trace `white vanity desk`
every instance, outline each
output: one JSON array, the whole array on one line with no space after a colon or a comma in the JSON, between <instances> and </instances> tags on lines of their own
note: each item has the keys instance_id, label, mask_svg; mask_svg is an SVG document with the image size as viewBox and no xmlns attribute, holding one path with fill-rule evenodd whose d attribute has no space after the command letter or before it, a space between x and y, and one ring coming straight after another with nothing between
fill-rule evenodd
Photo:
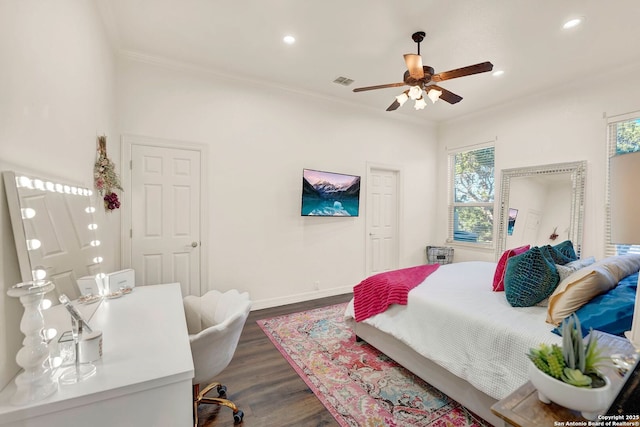
<instances>
[{"instance_id":1,"label":"white vanity desk","mask_svg":"<svg viewBox=\"0 0 640 427\"><path fill-rule=\"evenodd\" d=\"M194 372L180 286L176 283L172 284L136 287L131 293L116 299L108 299L95 304L95 314L87 321L94 330L101 330L103 334L103 357L95 363L98 372L86 381L71 385L59 385L57 392L45 399L29 405L17 406L11 404L10 399L15 389L13 380L0 393L0 426L70 426L85 425L110 427L115 426L192 426L192 380ZM62 319L67 322L61 328L57 327L59 334L70 328L69 316L62 304L45 311L45 319ZM90 306L78 306L85 315ZM62 317L55 311L60 310Z\"/></svg>"}]
</instances>

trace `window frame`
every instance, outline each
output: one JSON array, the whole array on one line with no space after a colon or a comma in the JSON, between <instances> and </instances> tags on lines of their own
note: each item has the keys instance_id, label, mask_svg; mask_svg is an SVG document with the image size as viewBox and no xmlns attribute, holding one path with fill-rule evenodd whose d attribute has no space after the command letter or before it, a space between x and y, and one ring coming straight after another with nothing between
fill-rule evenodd
<instances>
[{"instance_id":1,"label":"window frame","mask_svg":"<svg viewBox=\"0 0 640 427\"><path fill-rule=\"evenodd\" d=\"M448 227L446 243L469 248L493 250L495 246L496 202L496 182L495 149L495 141L491 141L457 148L448 151L448 189L447 193L448 201ZM493 202L455 202L455 158L457 154L481 150L487 148L493 148L494 158L494 174L493 197ZM492 226L490 242L469 242L454 240L454 213L456 207L475 207L488 208L492 209L494 218Z\"/></svg>"},{"instance_id":2,"label":"window frame","mask_svg":"<svg viewBox=\"0 0 640 427\"><path fill-rule=\"evenodd\" d=\"M606 257L618 255L617 244L611 243L611 214L610 191L610 159L617 154L617 125L620 123L640 120L640 110L624 114L607 117L607 146L605 162L606 164L606 183L605 192L606 190L605 201L606 209L604 245L605 251L604 256ZM640 245L629 245L633 247L631 253L640 253Z\"/></svg>"}]
</instances>

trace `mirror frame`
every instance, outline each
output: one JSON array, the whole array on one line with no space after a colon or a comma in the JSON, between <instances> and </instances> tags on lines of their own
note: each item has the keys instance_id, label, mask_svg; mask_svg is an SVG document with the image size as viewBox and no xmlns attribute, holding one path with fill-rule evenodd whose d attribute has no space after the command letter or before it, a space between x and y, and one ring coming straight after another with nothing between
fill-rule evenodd
<instances>
[{"instance_id":1,"label":"mirror frame","mask_svg":"<svg viewBox=\"0 0 640 427\"><path fill-rule=\"evenodd\" d=\"M578 161L519 168L505 169L501 170L500 209L500 215L498 225L498 238L496 242L496 261L506 249L510 186L512 178L566 174L570 174L572 185L572 195L570 213L570 227L568 233L568 239L572 241L576 255L580 258L582 246L584 213L585 185L587 161Z\"/></svg>"},{"instance_id":2,"label":"mirror frame","mask_svg":"<svg viewBox=\"0 0 640 427\"><path fill-rule=\"evenodd\" d=\"M35 181L40 181L41 185L49 184L57 188L35 188L45 194L49 192L59 194L86 197L88 207L95 209L92 198L93 191L82 186L55 179L39 177L31 173L21 173L7 170L2 172L7 202L21 277L22 281L42 280L34 276L34 271L38 266L34 262L27 245L28 236L22 212L24 206L20 190L21 186L18 181L22 178ZM75 277L76 281L80 277L104 274L100 266L102 261L95 262L96 271L91 271L89 267L84 274ZM99 243L95 229L90 229L94 240ZM90 212L89 224L95 223L95 217ZM62 290L57 287L51 294L57 294ZM77 289L73 289L80 295L80 288L76 285ZM57 304L57 295L51 303ZM81 273L77 269L73 268L75 274ZM98 257L100 251L96 248L95 252ZM52 278L45 278L56 283ZM57 266L47 266L52 268Z\"/></svg>"}]
</instances>

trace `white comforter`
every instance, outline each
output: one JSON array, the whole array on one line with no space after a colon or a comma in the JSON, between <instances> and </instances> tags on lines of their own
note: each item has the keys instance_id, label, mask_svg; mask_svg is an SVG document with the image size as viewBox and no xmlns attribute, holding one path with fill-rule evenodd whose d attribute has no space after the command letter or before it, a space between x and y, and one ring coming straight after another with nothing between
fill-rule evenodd
<instances>
[{"instance_id":1,"label":"white comforter","mask_svg":"<svg viewBox=\"0 0 640 427\"><path fill-rule=\"evenodd\" d=\"M525 353L540 343L560 343L560 337L550 332L554 328L545 322L546 307L513 308L506 300L503 292L492 292L492 283L496 263L475 261L442 265L422 283L409 292L408 305L393 305L386 311L363 321L401 340L422 355L432 360L495 399L502 399L528 380L528 360ZM354 318L353 304L351 300L344 315L348 318Z\"/></svg>"}]
</instances>

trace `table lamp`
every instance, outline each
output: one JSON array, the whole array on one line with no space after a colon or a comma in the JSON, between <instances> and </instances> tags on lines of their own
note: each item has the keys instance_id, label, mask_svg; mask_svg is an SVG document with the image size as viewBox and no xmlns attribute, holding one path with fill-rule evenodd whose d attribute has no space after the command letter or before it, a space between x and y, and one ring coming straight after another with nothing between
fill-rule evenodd
<instances>
[{"instance_id":1,"label":"table lamp","mask_svg":"<svg viewBox=\"0 0 640 427\"><path fill-rule=\"evenodd\" d=\"M640 151L632 153L617 155L610 158L609 168L610 178L610 187L611 231L611 244L640 244L640 199L639 195L640 177ZM625 335L636 349L640 350L640 293L637 287L632 326L631 330L626 332Z\"/></svg>"}]
</instances>

